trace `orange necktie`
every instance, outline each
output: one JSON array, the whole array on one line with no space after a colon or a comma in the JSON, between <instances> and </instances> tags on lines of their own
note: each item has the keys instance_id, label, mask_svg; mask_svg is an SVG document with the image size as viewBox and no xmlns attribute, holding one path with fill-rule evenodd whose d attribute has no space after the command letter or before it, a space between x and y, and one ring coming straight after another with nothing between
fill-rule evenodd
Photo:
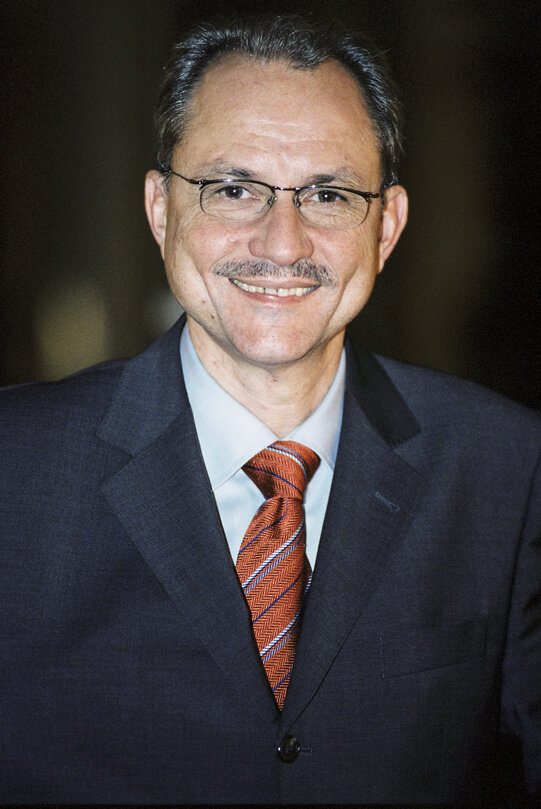
<instances>
[{"instance_id":1,"label":"orange necktie","mask_svg":"<svg viewBox=\"0 0 541 809\"><path fill-rule=\"evenodd\" d=\"M252 617L254 633L264 667L278 707L282 709L290 679L300 626L303 601L311 580L311 569L305 553L305 525L303 503L305 488L319 464L319 457L311 449L292 441L277 441L255 456L242 468L264 495L266 499L250 523L239 552L236 568Z\"/></svg>"}]
</instances>

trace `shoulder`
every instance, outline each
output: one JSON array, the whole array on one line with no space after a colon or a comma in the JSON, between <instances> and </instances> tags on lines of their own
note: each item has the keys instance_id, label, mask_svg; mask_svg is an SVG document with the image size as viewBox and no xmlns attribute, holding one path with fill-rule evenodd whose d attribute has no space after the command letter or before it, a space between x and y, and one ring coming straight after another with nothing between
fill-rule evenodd
<instances>
[{"instance_id":1,"label":"shoulder","mask_svg":"<svg viewBox=\"0 0 541 809\"><path fill-rule=\"evenodd\" d=\"M57 430L64 429L70 424L75 424L80 421L86 424L98 422L106 412L127 360L114 360L88 368L62 380L51 382L38 382L11 386L0 389L0 435L7 431L13 438L13 432L20 424L28 434L33 424L42 432L49 426Z\"/></svg>"},{"instance_id":2,"label":"shoulder","mask_svg":"<svg viewBox=\"0 0 541 809\"><path fill-rule=\"evenodd\" d=\"M6 460L2 469L2 475L41 475L54 464L69 467L74 472L86 474L86 463L96 468L115 458L131 454L152 442L176 417L184 405L178 342L183 320L139 354L129 359L109 361L92 367L57 382L35 383L0 389L0 451Z\"/></svg>"},{"instance_id":3,"label":"shoulder","mask_svg":"<svg viewBox=\"0 0 541 809\"><path fill-rule=\"evenodd\" d=\"M167 393L181 374L178 346L180 334L185 321L181 318L173 327L138 355L125 359L112 360L90 367L60 381L33 383L13 386L0 389L0 436L12 437L18 426L23 434L57 432L68 429L77 431L78 427L89 433L97 429L115 401L120 396L120 408L128 414L133 411L142 408L145 401L152 400L154 417L159 409L165 409L168 401Z\"/></svg>"},{"instance_id":4,"label":"shoulder","mask_svg":"<svg viewBox=\"0 0 541 809\"><path fill-rule=\"evenodd\" d=\"M8 484L16 480L19 492L47 491L50 497L62 497L66 491L72 491L76 480L98 480L101 470L106 470L118 453L111 453L99 439L98 428L110 405L125 365L124 361L113 361L90 368L58 382L36 383L14 386L0 390L0 452L3 458L1 476ZM12 490L12 497L19 496Z\"/></svg>"},{"instance_id":5,"label":"shoulder","mask_svg":"<svg viewBox=\"0 0 541 809\"><path fill-rule=\"evenodd\" d=\"M524 429L541 435L541 414L506 397L471 381L446 373L380 356L374 355L410 409L423 424L436 424L443 421L448 424L494 428L499 424L518 430Z\"/></svg>"},{"instance_id":6,"label":"shoulder","mask_svg":"<svg viewBox=\"0 0 541 809\"><path fill-rule=\"evenodd\" d=\"M398 452L429 477L444 469L452 468L459 471L462 481L469 480L479 486L495 486L497 481L505 481L504 485L510 492L517 487L529 486L528 481L537 475L541 453L541 414L477 384L451 375L377 356L377 360L419 426L418 433L410 441L398 448Z\"/></svg>"},{"instance_id":7,"label":"shoulder","mask_svg":"<svg viewBox=\"0 0 541 809\"><path fill-rule=\"evenodd\" d=\"M408 444L422 445L429 454L433 449L452 454L462 453L471 457L481 449L493 458L495 453L502 458L509 450L515 459L523 447L530 458L541 452L541 414L483 387L456 376L377 355L362 349L352 340L347 343L347 388L360 405L366 417L392 447Z\"/></svg>"},{"instance_id":8,"label":"shoulder","mask_svg":"<svg viewBox=\"0 0 541 809\"><path fill-rule=\"evenodd\" d=\"M112 361L88 369L57 382L36 383L14 386L0 390L0 451L3 461L0 473L0 487L2 491L2 508L12 515L9 519L21 520L26 510L28 516L43 507L48 514L56 514L68 503L75 509L82 503L91 502L105 476L112 473L125 460L125 454L106 445L99 437L99 426L112 401L125 365L125 361Z\"/></svg>"}]
</instances>

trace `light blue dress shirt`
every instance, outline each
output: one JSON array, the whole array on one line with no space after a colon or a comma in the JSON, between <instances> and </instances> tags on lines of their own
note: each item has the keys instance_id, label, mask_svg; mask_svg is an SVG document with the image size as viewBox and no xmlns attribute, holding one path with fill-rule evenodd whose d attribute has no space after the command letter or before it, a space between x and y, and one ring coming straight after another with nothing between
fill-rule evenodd
<instances>
[{"instance_id":1,"label":"light blue dress shirt","mask_svg":"<svg viewBox=\"0 0 541 809\"><path fill-rule=\"evenodd\" d=\"M180 353L187 394L192 410L202 454L233 561L236 561L243 537L255 513L265 499L257 487L242 470L242 466L258 452L279 438L267 426L223 389L208 373L199 359L189 335L189 328L184 327L180 342ZM310 447L319 455L321 462L305 492L305 507L307 538L306 552L312 568L314 567L333 475L341 427L345 381L345 352L342 351L339 367L329 390L317 409L298 427L285 437Z\"/></svg>"}]
</instances>

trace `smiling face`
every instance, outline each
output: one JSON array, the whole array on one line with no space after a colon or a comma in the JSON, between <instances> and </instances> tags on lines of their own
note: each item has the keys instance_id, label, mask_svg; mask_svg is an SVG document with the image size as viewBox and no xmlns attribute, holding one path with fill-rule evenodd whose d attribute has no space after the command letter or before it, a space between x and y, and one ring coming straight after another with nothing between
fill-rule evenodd
<instances>
[{"instance_id":1,"label":"smiling face","mask_svg":"<svg viewBox=\"0 0 541 809\"><path fill-rule=\"evenodd\" d=\"M316 358L325 363L340 353L345 326L367 302L375 280L406 222L407 200L404 190L397 186L387 190L384 215L378 198L373 201L364 224L341 230L312 227L299 216L291 191L276 191L276 202L258 222L226 222L203 213L199 203L199 188L172 175L168 194L157 171L147 175L146 204L152 229L161 249L171 290L187 313L191 336L206 368L226 358L236 364L273 368ZM293 69L282 62L263 62L230 55L208 70L193 95L189 128L173 155L172 170L194 179L249 178L282 187L298 187L320 182L372 192L380 188L380 161L376 137L355 81L343 67L331 61L311 71Z\"/></svg>"}]
</instances>

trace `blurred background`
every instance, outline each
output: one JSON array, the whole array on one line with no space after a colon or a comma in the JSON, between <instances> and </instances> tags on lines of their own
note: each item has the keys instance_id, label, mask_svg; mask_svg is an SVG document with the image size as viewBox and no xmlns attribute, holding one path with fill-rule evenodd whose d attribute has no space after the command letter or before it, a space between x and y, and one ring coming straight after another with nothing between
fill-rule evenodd
<instances>
[{"instance_id":1,"label":"blurred background","mask_svg":"<svg viewBox=\"0 0 541 809\"><path fill-rule=\"evenodd\" d=\"M541 291L539 279L540 101L541 4L536 0L377 0L358 0L346 7L337 0L278 2L139 0L15 0L1 5L2 198L0 288L0 384L56 378L103 359L137 353L172 323L180 311L166 288L159 252L144 218L142 190L145 171L153 167L152 112L162 65L171 45L194 21L222 11L314 11L329 21L339 14L349 26L362 28L388 56L403 95L406 120L406 153L400 178L410 194L410 222L368 305L353 326L366 345L382 353L468 377L532 406L541 406Z\"/></svg>"}]
</instances>

